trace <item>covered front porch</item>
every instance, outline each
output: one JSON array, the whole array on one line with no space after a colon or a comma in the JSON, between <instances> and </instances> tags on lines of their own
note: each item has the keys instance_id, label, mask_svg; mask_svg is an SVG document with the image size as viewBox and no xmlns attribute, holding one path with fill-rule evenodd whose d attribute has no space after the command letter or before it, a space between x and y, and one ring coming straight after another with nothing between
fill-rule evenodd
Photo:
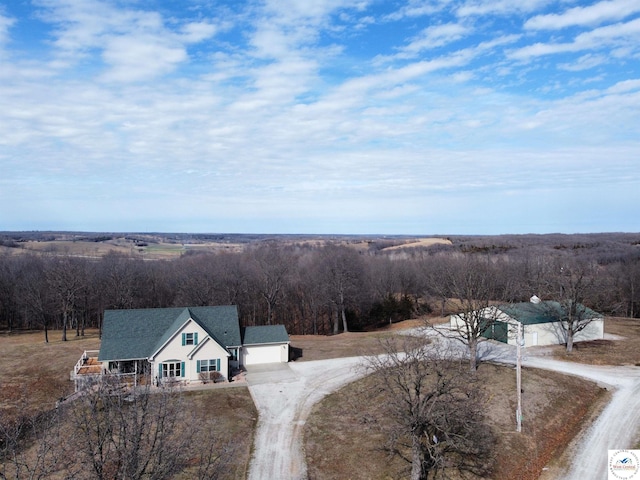
<instances>
[{"instance_id":1,"label":"covered front porch","mask_svg":"<svg viewBox=\"0 0 640 480\"><path fill-rule=\"evenodd\" d=\"M137 359L120 361L100 362L98 359L99 350L85 350L71 372L71 379L75 384L75 390L76 392L85 388L91 384L101 380L104 375L115 375L120 376L121 380L134 386L143 385L149 382L151 377L151 364L145 359Z\"/></svg>"}]
</instances>

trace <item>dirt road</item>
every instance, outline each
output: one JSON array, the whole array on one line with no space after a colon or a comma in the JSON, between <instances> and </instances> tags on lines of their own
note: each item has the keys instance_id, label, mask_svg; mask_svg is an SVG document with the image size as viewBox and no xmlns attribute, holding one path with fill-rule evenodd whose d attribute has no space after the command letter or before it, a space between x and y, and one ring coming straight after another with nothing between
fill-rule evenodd
<instances>
[{"instance_id":1,"label":"dirt road","mask_svg":"<svg viewBox=\"0 0 640 480\"><path fill-rule=\"evenodd\" d=\"M249 372L247 376L250 391L259 412L259 420L249 472L249 480L299 480L307 478L303 447L303 428L313 405L329 393L362 376L363 372L357 368L362 362L361 357L343 358L296 363L267 367L262 371ZM565 480L583 480L607 478L607 454L609 449L632 448L640 430L640 367L608 367L584 365L535 356L535 351L528 351L523 362L525 366L557 371L586 378L616 390L610 402L594 424L583 433L572 453L571 470L561 477ZM486 342L483 346L482 356L486 360L491 359L505 363L515 363L515 348Z\"/></svg>"},{"instance_id":2,"label":"dirt road","mask_svg":"<svg viewBox=\"0 0 640 480\"><path fill-rule=\"evenodd\" d=\"M326 395L363 375L356 367L362 360L358 357L285 364L285 369L275 366L270 372L268 367L261 371L247 373L249 389L259 412L258 426L254 443L254 451L249 470L248 480L301 480L307 478L305 460L303 450L303 429L312 407Z\"/></svg>"},{"instance_id":3,"label":"dirt road","mask_svg":"<svg viewBox=\"0 0 640 480\"><path fill-rule=\"evenodd\" d=\"M530 357L523 363L527 366L557 371L590 379L603 386L615 389L611 400L596 420L578 439L571 454L571 468L561 479L568 480L607 479L608 450L627 449L633 448L640 432L640 367L623 367L594 366L562 362L544 358Z\"/></svg>"}]
</instances>

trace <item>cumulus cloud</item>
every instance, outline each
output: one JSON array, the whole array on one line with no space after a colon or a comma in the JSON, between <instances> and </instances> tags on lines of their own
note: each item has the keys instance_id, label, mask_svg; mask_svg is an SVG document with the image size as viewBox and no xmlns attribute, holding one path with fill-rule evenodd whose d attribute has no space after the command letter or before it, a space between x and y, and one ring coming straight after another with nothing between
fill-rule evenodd
<instances>
[{"instance_id":1,"label":"cumulus cloud","mask_svg":"<svg viewBox=\"0 0 640 480\"><path fill-rule=\"evenodd\" d=\"M89 57L94 49L99 51L107 69L101 77L109 81L140 81L173 71L178 64L186 61L188 57L186 45L203 41L215 35L217 31L216 27L209 22L187 22L179 27L177 31L168 27L160 13L151 11L127 9L120 9L108 2L96 0L77 2L70 0L40 0L41 9L39 17L56 25L54 44L58 49L57 54L65 60L63 65L80 61L84 57Z\"/></svg>"}]
</instances>

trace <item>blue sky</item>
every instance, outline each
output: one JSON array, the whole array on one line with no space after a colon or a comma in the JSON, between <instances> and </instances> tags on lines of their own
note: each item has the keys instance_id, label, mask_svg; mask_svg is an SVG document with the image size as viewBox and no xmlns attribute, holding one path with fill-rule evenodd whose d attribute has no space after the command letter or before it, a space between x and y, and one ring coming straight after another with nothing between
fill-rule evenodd
<instances>
[{"instance_id":1,"label":"blue sky","mask_svg":"<svg viewBox=\"0 0 640 480\"><path fill-rule=\"evenodd\" d=\"M262 1L172 0L0 0L0 230L44 230L373 234L473 234L640 231L640 2L635 0L578 1L518 0L272 0Z\"/></svg>"}]
</instances>

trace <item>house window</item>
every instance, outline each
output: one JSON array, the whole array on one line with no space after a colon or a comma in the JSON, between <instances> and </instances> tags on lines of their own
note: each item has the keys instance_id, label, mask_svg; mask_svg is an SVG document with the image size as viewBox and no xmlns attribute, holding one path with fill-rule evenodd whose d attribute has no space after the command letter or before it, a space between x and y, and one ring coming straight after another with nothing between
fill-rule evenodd
<instances>
[{"instance_id":1,"label":"house window","mask_svg":"<svg viewBox=\"0 0 640 480\"><path fill-rule=\"evenodd\" d=\"M182 344L183 346L188 345L197 345L198 343L198 336L197 332L191 332L189 333L182 333Z\"/></svg>"},{"instance_id":2,"label":"house window","mask_svg":"<svg viewBox=\"0 0 640 480\"><path fill-rule=\"evenodd\" d=\"M219 365L219 360L215 359L209 359L207 360L200 360L199 363L199 372L206 372L217 371L219 370L218 363Z\"/></svg>"},{"instance_id":3,"label":"house window","mask_svg":"<svg viewBox=\"0 0 640 480\"><path fill-rule=\"evenodd\" d=\"M181 362L168 362L162 364L162 378L173 377L182 377L182 373Z\"/></svg>"}]
</instances>

